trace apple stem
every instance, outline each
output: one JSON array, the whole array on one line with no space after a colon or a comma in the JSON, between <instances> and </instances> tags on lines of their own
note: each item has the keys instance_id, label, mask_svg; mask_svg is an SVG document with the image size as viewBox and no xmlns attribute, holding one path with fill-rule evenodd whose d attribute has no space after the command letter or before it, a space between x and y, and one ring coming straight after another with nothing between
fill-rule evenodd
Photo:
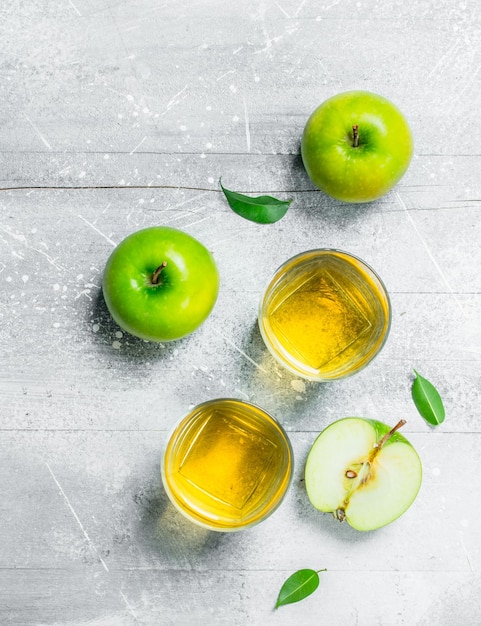
<instances>
[{"instance_id":1,"label":"apple stem","mask_svg":"<svg viewBox=\"0 0 481 626\"><path fill-rule=\"evenodd\" d=\"M166 267L167 263L166 261L163 261L161 265L157 267L157 269L153 272L151 280L152 285L158 285L159 283L159 278L164 268Z\"/></svg>"},{"instance_id":2,"label":"apple stem","mask_svg":"<svg viewBox=\"0 0 481 626\"><path fill-rule=\"evenodd\" d=\"M357 124L352 126L353 136L353 147L359 147L359 128Z\"/></svg>"},{"instance_id":3,"label":"apple stem","mask_svg":"<svg viewBox=\"0 0 481 626\"><path fill-rule=\"evenodd\" d=\"M380 449L393 434L403 426L406 424L406 420L402 419L376 444L375 445L376 448Z\"/></svg>"}]
</instances>

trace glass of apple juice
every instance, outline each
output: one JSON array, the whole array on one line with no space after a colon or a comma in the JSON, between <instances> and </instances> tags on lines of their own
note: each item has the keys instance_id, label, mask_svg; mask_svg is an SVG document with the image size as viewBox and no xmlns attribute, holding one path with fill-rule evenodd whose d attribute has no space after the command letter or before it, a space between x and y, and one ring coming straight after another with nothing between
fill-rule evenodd
<instances>
[{"instance_id":1,"label":"glass of apple juice","mask_svg":"<svg viewBox=\"0 0 481 626\"><path fill-rule=\"evenodd\" d=\"M362 260L349 253L333 249L318 249L302 253L288 260L275 273L262 298L258 316L260 332L270 352L285 367L296 375L315 381L327 381L347 377L361 370L378 354L388 337L391 321L391 307L388 292L378 275Z\"/></svg>"},{"instance_id":2,"label":"glass of apple juice","mask_svg":"<svg viewBox=\"0 0 481 626\"><path fill-rule=\"evenodd\" d=\"M163 484L170 501L184 516L207 529L224 532L241 530L260 522L270 515L281 503L290 483L293 469L293 455L291 445L285 431L275 419L257 406L234 399L215 399L198 405L175 425L168 439L161 466Z\"/></svg>"}]
</instances>

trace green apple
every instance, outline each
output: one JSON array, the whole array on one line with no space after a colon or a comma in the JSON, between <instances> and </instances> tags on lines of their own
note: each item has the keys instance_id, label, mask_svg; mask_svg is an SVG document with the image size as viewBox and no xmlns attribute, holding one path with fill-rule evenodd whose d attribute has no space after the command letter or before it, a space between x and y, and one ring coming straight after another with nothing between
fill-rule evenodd
<instances>
[{"instance_id":1,"label":"green apple","mask_svg":"<svg viewBox=\"0 0 481 626\"><path fill-rule=\"evenodd\" d=\"M365 91L349 91L334 96L322 103L310 116L305 127L301 143L302 159L308 175L315 186L334 198L342 201L355 203L372 201L386 194L401 178L408 168L413 152L413 142L410 129L404 117L397 107L384 97Z\"/></svg>"},{"instance_id":2,"label":"green apple","mask_svg":"<svg viewBox=\"0 0 481 626\"><path fill-rule=\"evenodd\" d=\"M106 264L103 279L103 293L108 309L119 326L132 335L151 341L166 341L178 339L191 333L203 323L210 313L217 298L219 286L218 270L211 254L198 240L177 229L161 226L143 229L128 236L114 249Z\"/></svg>"},{"instance_id":3,"label":"green apple","mask_svg":"<svg viewBox=\"0 0 481 626\"><path fill-rule=\"evenodd\" d=\"M418 494L422 479L422 466L418 455L408 440L396 431L404 424L402 419L393 429L376 420L354 417L337 420L320 433L312 447L307 458L305 473L305 483L308 496L314 507L323 512L331 512L340 521L346 520L354 528L361 531L373 530L393 522L408 509Z\"/></svg>"}]
</instances>

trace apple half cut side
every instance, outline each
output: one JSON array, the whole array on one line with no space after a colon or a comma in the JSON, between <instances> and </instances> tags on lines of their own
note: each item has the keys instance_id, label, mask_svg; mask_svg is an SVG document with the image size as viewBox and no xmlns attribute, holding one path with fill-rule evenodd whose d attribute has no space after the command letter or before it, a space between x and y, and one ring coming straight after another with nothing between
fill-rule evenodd
<instances>
[{"instance_id":1,"label":"apple half cut side","mask_svg":"<svg viewBox=\"0 0 481 626\"><path fill-rule=\"evenodd\" d=\"M305 485L310 502L319 511L332 513L340 521L345 520L354 528L361 531L373 530L391 523L403 514L415 500L422 482L422 466L419 456L408 440L396 431L406 422L402 419L393 429L377 420L353 417L337 420L320 433L309 452L305 469Z\"/></svg>"}]
</instances>

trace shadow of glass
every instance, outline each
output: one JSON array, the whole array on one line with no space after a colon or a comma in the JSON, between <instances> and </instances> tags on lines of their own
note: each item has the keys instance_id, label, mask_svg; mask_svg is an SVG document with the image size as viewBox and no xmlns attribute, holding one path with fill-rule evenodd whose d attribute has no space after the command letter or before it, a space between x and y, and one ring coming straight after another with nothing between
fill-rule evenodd
<instances>
[{"instance_id":1,"label":"shadow of glass","mask_svg":"<svg viewBox=\"0 0 481 626\"><path fill-rule=\"evenodd\" d=\"M171 503L165 491L158 471L158 478L152 480L142 491L135 494L134 501L142 508L139 521L139 534L146 550L149 554L161 559L162 563L176 568L183 567L192 567L194 563L202 559L216 547L225 533L211 531L193 523L182 515Z\"/></svg>"},{"instance_id":2,"label":"shadow of glass","mask_svg":"<svg viewBox=\"0 0 481 626\"><path fill-rule=\"evenodd\" d=\"M272 413L286 428L303 429L298 421L300 413L295 410L297 406L302 405L302 414L308 414L310 407L316 407L317 412L330 393L331 386L335 383L322 383L310 381L297 376L281 366L270 353L263 340L256 320L245 333L243 343L239 344L239 348L246 354L253 363L246 360L242 361L239 366L244 390L249 397L249 401Z\"/></svg>"}]
</instances>

